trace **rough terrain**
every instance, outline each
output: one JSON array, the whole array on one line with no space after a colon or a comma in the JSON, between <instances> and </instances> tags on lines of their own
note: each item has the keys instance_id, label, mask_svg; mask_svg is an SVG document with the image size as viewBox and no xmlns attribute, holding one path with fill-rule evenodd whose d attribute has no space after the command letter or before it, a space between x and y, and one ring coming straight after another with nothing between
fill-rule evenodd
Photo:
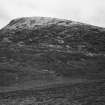
<instances>
[{"instance_id":1,"label":"rough terrain","mask_svg":"<svg viewBox=\"0 0 105 105\"><path fill-rule=\"evenodd\" d=\"M23 18L18 18L13 20L6 26L0 30L0 105L105 105L105 96L104 92L105 88L105 28L103 28L82 23L69 20L53 18L45 17L27 17Z\"/></svg>"}]
</instances>

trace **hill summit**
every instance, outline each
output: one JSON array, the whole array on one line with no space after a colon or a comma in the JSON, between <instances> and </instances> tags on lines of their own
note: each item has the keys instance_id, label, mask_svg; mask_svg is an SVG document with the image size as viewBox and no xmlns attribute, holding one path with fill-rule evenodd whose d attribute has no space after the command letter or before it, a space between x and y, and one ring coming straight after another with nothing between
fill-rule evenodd
<instances>
[{"instance_id":1,"label":"hill summit","mask_svg":"<svg viewBox=\"0 0 105 105\"><path fill-rule=\"evenodd\" d=\"M2 29L1 28L0 35L2 41L4 37L5 37L12 41L12 42L16 43L20 42L20 41L25 43L26 44L33 44L31 43L40 44L48 44L52 46L56 45L60 47L64 47L73 48L80 50L84 47L86 51L87 50L91 52L96 52L94 53L102 52L102 54L105 50L105 29L103 28L98 27L82 23L69 20L55 18L45 17L26 17L24 18L18 18L13 20L6 26Z\"/></svg>"}]
</instances>

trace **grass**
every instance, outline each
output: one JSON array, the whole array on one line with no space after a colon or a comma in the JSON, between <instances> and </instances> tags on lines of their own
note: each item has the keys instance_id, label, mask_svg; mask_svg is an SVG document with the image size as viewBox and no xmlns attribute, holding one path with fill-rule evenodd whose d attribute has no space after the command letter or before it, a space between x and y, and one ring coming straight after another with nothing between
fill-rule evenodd
<instances>
[{"instance_id":1,"label":"grass","mask_svg":"<svg viewBox=\"0 0 105 105\"><path fill-rule=\"evenodd\" d=\"M105 103L105 96L104 92L105 84L105 79L104 81L89 83L80 83L72 85L63 85L55 87L47 88L48 89L34 90L35 89L28 90L18 91L6 93L1 93L0 96L0 104L7 105L38 105L36 104L45 105L77 105L100 105L98 104L104 105Z\"/></svg>"}]
</instances>

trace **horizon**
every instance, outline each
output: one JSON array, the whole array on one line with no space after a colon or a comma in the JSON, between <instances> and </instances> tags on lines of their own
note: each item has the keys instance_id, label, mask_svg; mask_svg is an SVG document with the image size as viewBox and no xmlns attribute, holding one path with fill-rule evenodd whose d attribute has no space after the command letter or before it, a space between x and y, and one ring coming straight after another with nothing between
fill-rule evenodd
<instances>
[{"instance_id":1,"label":"horizon","mask_svg":"<svg viewBox=\"0 0 105 105\"><path fill-rule=\"evenodd\" d=\"M1 0L0 3L0 29L4 27L6 25L12 20L16 18L27 17L34 17L38 16L43 17L49 17L63 19L71 20L79 22L88 24L105 28L105 1L103 0L77 0L79 1L73 0L42 0L44 1L38 0L39 1L35 0Z\"/></svg>"}]
</instances>

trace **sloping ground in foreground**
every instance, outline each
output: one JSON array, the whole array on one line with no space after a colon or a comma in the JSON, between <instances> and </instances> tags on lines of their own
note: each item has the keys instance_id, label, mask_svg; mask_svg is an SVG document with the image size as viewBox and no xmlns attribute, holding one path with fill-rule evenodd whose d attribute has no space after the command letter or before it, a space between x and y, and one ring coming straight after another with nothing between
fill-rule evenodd
<instances>
[{"instance_id":1,"label":"sloping ground in foreground","mask_svg":"<svg viewBox=\"0 0 105 105\"><path fill-rule=\"evenodd\" d=\"M27 90L11 92L5 93L1 93L0 96L0 105L105 105L105 80L98 82L86 83L82 83L71 85L61 85L56 87L46 88L48 89L36 90Z\"/></svg>"},{"instance_id":2,"label":"sloping ground in foreground","mask_svg":"<svg viewBox=\"0 0 105 105\"><path fill-rule=\"evenodd\" d=\"M70 85L68 84L74 85L72 84L86 83L94 82L97 80L90 80L78 78L61 78L54 80L50 81L46 80L34 80L23 82L19 84L15 84L10 86L6 86L0 87L0 93L12 92L16 91L33 89L37 90L35 89L42 90L40 89L45 89L53 87L57 87L61 85Z\"/></svg>"}]
</instances>

